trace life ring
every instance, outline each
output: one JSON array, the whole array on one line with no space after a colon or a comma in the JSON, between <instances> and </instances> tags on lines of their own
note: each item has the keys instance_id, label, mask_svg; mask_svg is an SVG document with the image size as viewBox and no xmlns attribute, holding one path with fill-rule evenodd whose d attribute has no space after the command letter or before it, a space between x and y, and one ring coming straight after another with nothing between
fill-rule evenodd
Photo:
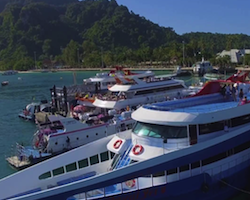
<instances>
[{"instance_id":1,"label":"life ring","mask_svg":"<svg viewBox=\"0 0 250 200\"><path fill-rule=\"evenodd\" d=\"M118 140L114 143L113 147L116 149L118 149L120 147L123 142L122 140Z\"/></svg>"},{"instance_id":2,"label":"life ring","mask_svg":"<svg viewBox=\"0 0 250 200\"><path fill-rule=\"evenodd\" d=\"M133 179L131 180L129 180L125 182L126 186L130 188L134 187L135 185L135 180Z\"/></svg>"},{"instance_id":3,"label":"life ring","mask_svg":"<svg viewBox=\"0 0 250 200\"><path fill-rule=\"evenodd\" d=\"M142 145L138 145L138 144L134 146L132 151L134 151L132 152L136 155L142 154L141 153L143 150L143 146Z\"/></svg>"}]
</instances>

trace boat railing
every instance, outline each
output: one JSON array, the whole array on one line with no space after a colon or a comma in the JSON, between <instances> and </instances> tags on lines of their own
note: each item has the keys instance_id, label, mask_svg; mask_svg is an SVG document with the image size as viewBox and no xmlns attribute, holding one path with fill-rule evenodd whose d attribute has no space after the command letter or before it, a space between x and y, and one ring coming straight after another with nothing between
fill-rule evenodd
<instances>
[{"instance_id":1,"label":"boat railing","mask_svg":"<svg viewBox=\"0 0 250 200\"><path fill-rule=\"evenodd\" d=\"M197 173L192 173L193 170L189 166L189 170L181 172L178 169L178 172L174 174L168 175L166 170L155 174L149 174L145 176L135 177L135 178L114 184L113 187L107 186L103 188L97 190L103 192L98 194L98 198L105 197L121 194L153 187L163 185L175 181L183 179L181 174L185 174L184 178L192 177L197 175ZM250 155L248 152L245 155L223 163L224 164L219 164L208 169L204 167L204 169L200 162L200 174L204 174L204 183L209 182L211 178L226 185L228 184L225 178L225 171L231 168L235 167L235 164L245 163L248 164L248 159ZM97 197L94 195L93 190L80 194L83 196L88 198L84 199L96 199ZM154 191L154 195L163 192L159 186L159 189L155 188ZM89 195L92 191L93 196Z\"/></svg>"},{"instance_id":2,"label":"boat railing","mask_svg":"<svg viewBox=\"0 0 250 200\"><path fill-rule=\"evenodd\" d=\"M119 95L109 94L103 95L103 96L99 94L96 98L100 100L109 101L116 101L128 99L127 98L125 94L124 95L120 95L118 96Z\"/></svg>"},{"instance_id":3,"label":"boat railing","mask_svg":"<svg viewBox=\"0 0 250 200\"><path fill-rule=\"evenodd\" d=\"M205 95L203 96L190 98L174 100L175 101L166 101L161 103L157 103L150 105L144 105L145 108L154 110L167 111L171 110L180 109L182 108L183 110L189 107L201 105L210 104L216 102L218 102L224 100L223 96L219 94L214 94L209 96Z\"/></svg>"},{"instance_id":4,"label":"boat railing","mask_svg":"<svg viewBox=\"0 0 250 200\"><path fill-rule=\"evenodd\" d=\"M133 146L132 142L127 149L120 157L113 169L117 169L125 166L129 164L130 160L131 160L129 156L130 150L131 150Z\"/></svg>"}]
</instances>

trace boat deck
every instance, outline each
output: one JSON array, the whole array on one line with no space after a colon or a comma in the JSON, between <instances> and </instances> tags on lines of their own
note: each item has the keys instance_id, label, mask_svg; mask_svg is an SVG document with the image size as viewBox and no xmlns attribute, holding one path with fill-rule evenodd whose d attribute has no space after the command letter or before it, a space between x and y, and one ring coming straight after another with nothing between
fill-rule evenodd
<instances>
[{"instance_id":1,"label":"boat deck","mask_svg":"<svg viewBox=\"0 0 250 200\"><path fill-rule=\"evenodd\" d=\"M201 105L188 107L184 108L178 108L171 111L174 112L179 112L196 113L208 113L217 111L222 110L231 109L229 108L237 107L239 104L239 102L231 101L229 102L224 102L208 104Z\"/></svg>"},{"instance_id":2,"label":"boat deck","mask_svg":"<svg viewBox=\"0 0 250 200\"><path fill-rule=\"evenodd\" d=\"M26 159L21 161L17 156L13 156L11 157L10 157L6 159L10 165L16 168L16 169L21 168L30 164L31 163L27 160Z\"/></svg>"},{"instance_id":3,"label":"boat deck","mask_svg":"<svg viewBox=\"0 0 250 200\"><path fill-rule=\"evenodd\" d=\"M208 95L183 99L172 101L168 101L160 103L156 103L151 105L147 105L143 106L144 108L152 110L165 111L177 112L196 113L209 113L218 111L232 108L236 107L240 105L240 101L238 97L236 101L233 101L231 95L228 99L224 97L221 94L217 93L216 94ZM247 98L250 99L250 95L247 95Z\"/></svg>"}]
</instances>

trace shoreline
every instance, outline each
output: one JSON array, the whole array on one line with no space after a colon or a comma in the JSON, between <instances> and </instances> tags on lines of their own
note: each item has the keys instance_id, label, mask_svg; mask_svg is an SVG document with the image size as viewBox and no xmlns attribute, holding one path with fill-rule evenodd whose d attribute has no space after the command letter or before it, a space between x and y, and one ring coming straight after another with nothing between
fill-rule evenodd
<instances>
[{"instance_id":1,"label":"shoreline","mask_svg":"<svg viewBox=\"0 0 250 200\"><path fill-rule=\"evenodd\" d=\"M106 68L72 68L56 69L45 71L44 70L44 69L31 70L23 71L18 71L18 73L45 73L62 72L66 72L83 71L108 71L116 69L113 67L108 67ZM144 71L148 70L157 71L173 71L177 68L171 67L172 68L160 67L132 67L130 68L128 67L123 68L126 69L134 71ZM190 67L188 68L181 68L184 70L192 70L192 68ZM3 73L5 71L0 71L0 73Z\"/></svg>"},{"instance_id":2,"label":"shoreline","mask_svg":"<svg viewBox=\"0 0 250 200\"><path fill-rule=\"evenodd\" d=\"M18 73L44 73L63 72L67 72L86 71L108 71L116 69L113 67L101 68L101 67L99 68L72 68L54 69L45 71L43 71L47 69L41 69L22 71L18 71ZM149 66L145 67L124 67L124 69L127 69L133 71L144 71L148 70L155 71L175 71L176 69L176 67L160 67ZM238 67L234 68L237 70L247 71L250 71L250 68ZM192 67L183 67L182 70L191 71L193 70ZM0 71L0 73L3 73L5 71Z\"/></svg>"}]
</instances>

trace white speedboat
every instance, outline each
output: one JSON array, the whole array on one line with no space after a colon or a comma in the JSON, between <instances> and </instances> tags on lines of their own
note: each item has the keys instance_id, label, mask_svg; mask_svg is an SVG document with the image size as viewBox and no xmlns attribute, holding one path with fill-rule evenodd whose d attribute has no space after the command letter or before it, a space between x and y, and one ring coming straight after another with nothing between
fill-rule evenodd
<instances>
[{"instance_id":1,"label":"white speedboat","mask_svg":"<svg viewBox=\"0 0 250 200\"><path fill-rule=\"evenodd\" d=\"M131 115L138 121L132 131L127 131L115 135L110 141L98 140L88 146L96 146L87 152L87 146L83 146L74 150L58 156L15 174L0 180L0 187L2 191L0 195L1 199L16 197L16 199L103 199L119 199L123 198L132 199L161 199L165 198L172 199L227 199L237 192L236 188L242 188L248 183L250 146L250 124L249 117L250 103L240 104L230 98L226 99L219 93L221 85L234 83L230 81L213 81L206 84L200 92L193 97L142 106ZM105 168L110 171L102 174L105 170L96 169L103 163L99 161L104 158L100 153L106 151L105 158L109 159L112 152L116 154L112 161L106 162ZM99 148L106 143L109 151ZM19 184L18 180L22 180L23 184ZM204 95L204 91L211 92ZM7 189L12 185L12 190ZM31 178L26 179L27 175ZM106 164L110 164L108 168Z\"/></svg>"},{"instance_id":2,"label":"white speedboat","mask_svg":"<svg viewBox=\"0 0 250 200\"><path fill-rule=\"evenodd\" d=\"M24 119L29 120L35 121L35 114L39 112L52 112L52 107L50 103L46 100L43 100L39 102L33 102L29 104L24 108L22 112L18 114L19 117Z\"/></svg>"},{"instance_id":3,"label":"white speedboat","mask_svg":"<svg viewBox=\"0 0 250 200\"><path fill-rule=\"evenodd\" d=\"M207 73L211 72L213 69L213 67L209 61L205 61L204 58L203 58L201 62L198 62L192 66L193 70L193 74L195 75L202 76Z\"/></svg>"}]
</instances>

